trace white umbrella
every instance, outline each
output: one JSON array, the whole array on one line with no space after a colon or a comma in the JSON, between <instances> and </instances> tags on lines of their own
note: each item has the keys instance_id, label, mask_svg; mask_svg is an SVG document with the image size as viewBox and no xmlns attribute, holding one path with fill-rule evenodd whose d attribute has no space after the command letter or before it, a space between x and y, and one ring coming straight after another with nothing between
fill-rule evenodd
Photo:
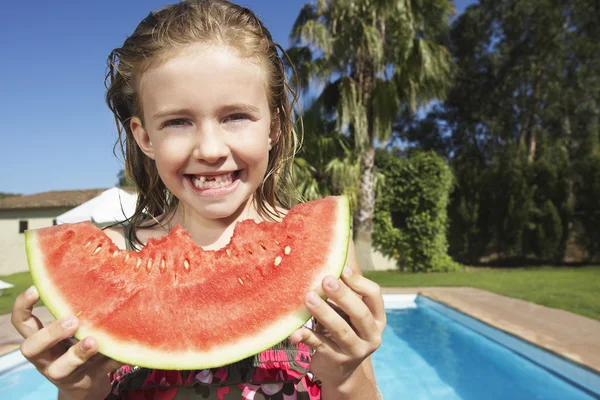
<instances>
[{"instance_id":1,"label":"white umbrella","mask_svg":"<svg viewBox=\"0 0 600 400\"><path fill-rule=\"evenodd\" d=\"M74 223L85 221L91 221L97 225L108 225L117 222L121 222L132 216L134 212L137 199L137 195L128 193L118 187L114 187L103 192L96 197L58 216L56 219L57 224Z\"/></svg>"}]
</instances>

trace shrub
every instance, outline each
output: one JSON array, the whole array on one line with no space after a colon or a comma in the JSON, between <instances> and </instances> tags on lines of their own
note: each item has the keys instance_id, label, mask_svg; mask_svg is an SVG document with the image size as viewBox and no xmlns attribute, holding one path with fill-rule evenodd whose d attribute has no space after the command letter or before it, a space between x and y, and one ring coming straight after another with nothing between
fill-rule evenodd
<instances>
[{"instance_id":1,"label":"shrub","mask_svg":"<svg viewBox=\"0 0 600 400\"><path fill-rule=\"evenodd\" d=\"M398 265L402 270L419 271L450 271L460 269L460 265L452 260L447 254L448 244L446 235L448 222L447 208L453 184L453 176L446 162L433 152L417 152L406 158L397 158L384 151L379 151L376 158L376 167L386 177L376 203L375 228L373 239L375 247L383 253L398 260Z\"/></svg>"}]
</instances>

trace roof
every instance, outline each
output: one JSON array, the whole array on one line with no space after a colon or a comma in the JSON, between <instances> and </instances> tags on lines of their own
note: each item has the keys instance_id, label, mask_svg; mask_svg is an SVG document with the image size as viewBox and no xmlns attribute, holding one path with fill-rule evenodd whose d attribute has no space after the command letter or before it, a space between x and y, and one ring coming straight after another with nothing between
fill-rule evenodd
<instances>
[{"instance_id":1,"label":"roof","mask_svg":"<svg viewBox=\"0 0 600 400\"><path fill-rule=\"evenodd\" d=\"M99 195L108 189L90 189L88 190L78 190L56 191L51 191L28 195L17 196L0 199L0 210L11 209L49 208L59 208L76 207L86 202ZM132 191L131 188L122 188L128 192Z\"/></svg>"}]
</instances>

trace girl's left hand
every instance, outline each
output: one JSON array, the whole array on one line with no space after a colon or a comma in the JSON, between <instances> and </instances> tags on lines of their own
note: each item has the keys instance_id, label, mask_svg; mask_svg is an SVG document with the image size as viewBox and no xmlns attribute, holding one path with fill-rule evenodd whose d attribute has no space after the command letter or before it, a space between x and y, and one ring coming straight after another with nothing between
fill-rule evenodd
<instances>
[{"instance_id":1,"label":"girl's left hand","mask_svg":"<svg viewBox=\"0 0 600 400\"><path fill-rule=\"evenodd\" d=\"M289 337L293 343L303 342L315 351L311 363L311 370L321 382L329 382L334 385L342 385L362 363L369 356L381 345L383 331L386 324L386 318L380 286L346 266L340 280L330 275L324 278L322 285L326 295L334 304L325 301L312 291L305 296L305 305L318 322L316 329L300 328Z\"/></svg>"}]
</instances>

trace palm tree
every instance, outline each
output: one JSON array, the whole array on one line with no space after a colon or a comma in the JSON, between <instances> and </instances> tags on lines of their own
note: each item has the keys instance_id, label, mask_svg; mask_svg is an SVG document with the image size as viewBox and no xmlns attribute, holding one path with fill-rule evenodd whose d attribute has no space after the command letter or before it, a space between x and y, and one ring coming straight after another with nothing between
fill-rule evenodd
<instances>
[{"instance_id":1,"label":"palm tree","mask_svg":"<svg viewBox=\"0 0 600 400\"><path fill-rule=\"evenodd\" d=\"M444 39L448 26L448 21L454 10L451 0L316 0L315 3L304 5L290 33L294 45L287 53L298 70L304 90L314 82L324 87L321 99L325 108L334 111L337 130L351 136L355 151L360 155L360 174L354 221L355 242L359 261L365 270L373 269L371 257L371 241L375 203L375 173L374 169L375 147L390 139L392 132L392 125L402 106L408 105L412 110L435 99L442 99L450 85L453 66L450 53L440 42Z\"/></svg>"},{"instance_id":2,"label":"palm tree","mask_svg":"<svg viewBox=\"0 0 600 400\"><path fill-rule=\"evenodd\" d=\"M301 150L294 159L294 182L297 190L304 200L314 200L329 195L346 194L350 199L351 205L356 206L357 185L359 178L359 158L353 150L352 138L336 131L335 122L327 118L322 102L318 99L312 103L308 109L303 113L302 120L304 135L304 142Z\"/></svg>"}]
</instances>

